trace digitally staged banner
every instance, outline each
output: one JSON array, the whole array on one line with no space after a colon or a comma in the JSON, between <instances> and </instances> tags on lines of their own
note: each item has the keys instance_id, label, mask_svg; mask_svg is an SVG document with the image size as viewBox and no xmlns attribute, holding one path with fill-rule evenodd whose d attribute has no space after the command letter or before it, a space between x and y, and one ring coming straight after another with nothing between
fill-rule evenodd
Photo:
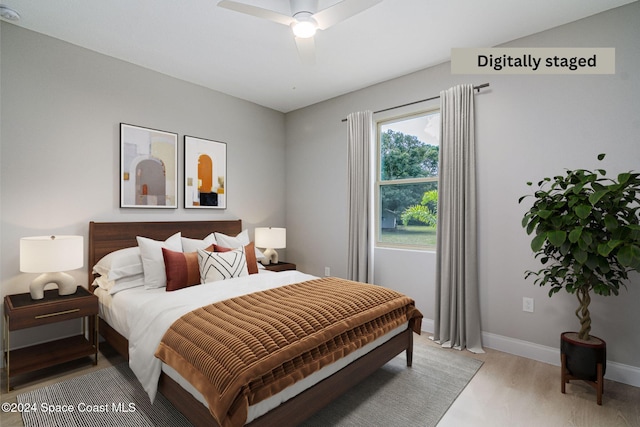
<instances>
[{"instance_id":1,"label":"digitally staged banner","mask_svg":"<svg viewBox=\"0 0 640 427\"><path fill-rule=\"evenodd\" d=\"M451 74L577 74L615 74L615 48L453 48L451 52Z\"/></svg>"}]
</instances>

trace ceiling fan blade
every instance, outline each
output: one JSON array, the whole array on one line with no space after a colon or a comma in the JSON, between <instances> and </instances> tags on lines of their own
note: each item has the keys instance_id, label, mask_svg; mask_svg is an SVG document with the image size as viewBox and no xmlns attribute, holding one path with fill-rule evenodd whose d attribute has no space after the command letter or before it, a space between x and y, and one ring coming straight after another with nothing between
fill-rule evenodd
<instances>
[{"instance_id":1,"label":"ceiling fan blade","mask_svg":"<svg viewBox=\"0 0 640 427\"><path fill-rule=\"evenodd\" d=\"M351 17L381 2L382 0L344 0L336 4L320 11L316 13L311 17L318 23L318 28L322 30L327 28Z\"/></svg>"},{"instance_id":2,"label":"ceiling fan blade","mask_svg":"<svg viewBox=\"0 0 640 427\"><path fill-rule=\"evenodd\" d=\"M290 26L295 20L293 17L281 14L277 12L246 4L228 0L223 0L218 2L217 6L249 15L285 25Z\"/></svg>"},{"instance_id":3,"label":"ceiling fan blade","mask_svg":"<svg viewBox=\"0 0 640 427\"><path fill-rule=\"evenodd\" d=\"M304 65L315 65L315 45L313 37L305 38L295 37L295 40L298 51L299 58Z\"/></svg>"}]
</instances>

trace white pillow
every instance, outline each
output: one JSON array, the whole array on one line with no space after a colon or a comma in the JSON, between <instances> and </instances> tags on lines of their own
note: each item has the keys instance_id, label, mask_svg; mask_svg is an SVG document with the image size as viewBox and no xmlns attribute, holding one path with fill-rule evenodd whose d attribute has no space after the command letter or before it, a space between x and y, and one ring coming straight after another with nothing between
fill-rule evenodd
<instances>
[{"instance_id":1,"label":"white pillow","mask_svg":"<svg viewBox=\"0 0 640 427\"><path fill-rule=\"evenodd\" d=\"M139 248L137 247L129 247L112 252L103 257L93 268L93 272L105 277L109 280L115 280L143 273L143 266Z\"/></svg>"},{"instance_id":2,"label":"white pillow","mask_svg":"<svg viewBox=\"0 0 640 427\"><path fill-rule=\"evenodd\" d=\"M94 286L98 286L108 291L109 294L112 295L124 290L144 286L144 273L139 273L139 274L115 280L108 280L108 278L104 276L100 276L96 278L93 282Z\"/></svg>"},{"instance_id":3,"label":"white pillow","mask_svg":"<svg viewBox=\"0 0 640 427\"><path fill-rule=\"evenodd\" d=\"M182 248L183 252L188 253L195 252L199 249L205 249L214 244L216 244L216 239L214 233L208 234L208 236L201 240L199 239L194 239L182 237L181 239L182 243Z\"/></svg>"},{"instance_id":4,"label":"white pillow","mask_svg":"<svg viewBox=\"0 0 640 427\"><path fill-rule=\"evenodd\" d=\"M114 286L109 290L109 294L112 295L122 291L138 287L144 286L145 282L144 274L137 275L115 281Z\"/></svg>"},{"instance_id":5,"label":"white pillow","mask_svg":"<svg viewBox=\"0 0 640 427\"><path fill-rule=\"evenodd\" d=\"M163 242L140 236L136 237L140 250L144 271L145 287L147 289L166 287L166 274L164 261L162 251L163 247L173 251L182 252L181 232L178 232Z\"/></svg>"},{"instance_id":6,"label":"white pillow","mask_svg":"<svg viewBox=\"0 0 640 427\"><path fill-rule=\"evenodd\" d=\"M202 283L217 281L238 277L247 276L248 272L244 248L242 247L235 250L224 252L209 252L202 249L198 249L198 261L200 270L200 274Z\"/></svg>"},{"instance_id":7,"label":"white pillow","mask_svg":"<svg viewBox=\"0 0 640 427\"><path fill-rule=\"evenodd\" d=\"M233 237L220 233L216 232L215 237L217 242L216 244L222 247L229 248L233 249L243 247L249 244L250 242L248 231L247 228L237 235L238 236ZM255 249L256 259L259 260L264 258L264 254L256 247Z\"/></svg>"},{"instance_id":8,"label":"white pillow","mask_svg":"<svg viewBox=\"0 0 640 427\"><path fill-rule=\"evenodd\" d=\"M115 281L110 281L104 276L99 276L93 281L92 286L96 287L96 286L106 290L110 290L113 286L115 283Z\"/></svg>"}]
</instances>

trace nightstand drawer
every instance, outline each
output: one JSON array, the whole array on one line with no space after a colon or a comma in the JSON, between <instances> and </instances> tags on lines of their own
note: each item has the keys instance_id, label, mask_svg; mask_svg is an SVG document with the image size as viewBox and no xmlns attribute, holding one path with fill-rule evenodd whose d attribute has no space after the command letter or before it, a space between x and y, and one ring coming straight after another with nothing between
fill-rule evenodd
<instances>
[{"instance_id":1,"label":"nightstand drawer","mask_svg":"<svg viewBox=\"0 0 640 427\"><path fill-rule=\"evenodd\" d=\"M296 270L296 265L292 263L284 262L279 262L275 264L271 264L264 266L265 269L271 271L277 272L291 270Z\"/></svg>"},{"instance_id":2,"label":"nightstand drawer","mask_svg":"<svg viewBox=\"0 0 640 427\"><path fill-rule=\"evenodd\" d=\"M10 331L83 317L94 315L98 313L98 301L96 297L80 286L75 294L66 296L59 296L57 289L45 291L44 299L35 301L31 299L29 294L12 295L5 300L5 313L8 318L8 327Z\"/></svg>"}]
</instances>

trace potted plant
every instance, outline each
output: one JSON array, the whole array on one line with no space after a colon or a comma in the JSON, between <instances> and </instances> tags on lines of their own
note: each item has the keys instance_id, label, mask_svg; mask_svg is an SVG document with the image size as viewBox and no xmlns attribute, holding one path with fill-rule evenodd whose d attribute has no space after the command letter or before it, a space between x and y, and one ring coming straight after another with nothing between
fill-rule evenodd
<instances>
[{"instance_id":1,"label":"potted plant","mask_svg":"<svg viewBox=\"0 0 640 427\"><path fill-rule=\"evenodd\" d=\"M582 379L592 384L598 391L598 404L601 404L602 380L606 366L606 343L601 339L590 335L591 323L589 308L592 293L605 296L618 295L621 286L625 286L630 270L640 271L640 174L632 172L620 173L615 179L606 177L606 171L601 169L593 170L567 170L565 174L543 179L538 182L538 190L533 194L534 204L525 214L522 223L528 235L532 235L531 248L543 266L539 271L525 271L525 278L536 276L535 283L541 286L550 285L549 297L563 289L577 296L580 305L575 313L581 323L579 332L566 332L561 335L562 378L562 393L569 379ZM599 154L598 161L602 160L606 154ZM529 196L519 198L520 203Z\"/></svg>"}]
</instances>

